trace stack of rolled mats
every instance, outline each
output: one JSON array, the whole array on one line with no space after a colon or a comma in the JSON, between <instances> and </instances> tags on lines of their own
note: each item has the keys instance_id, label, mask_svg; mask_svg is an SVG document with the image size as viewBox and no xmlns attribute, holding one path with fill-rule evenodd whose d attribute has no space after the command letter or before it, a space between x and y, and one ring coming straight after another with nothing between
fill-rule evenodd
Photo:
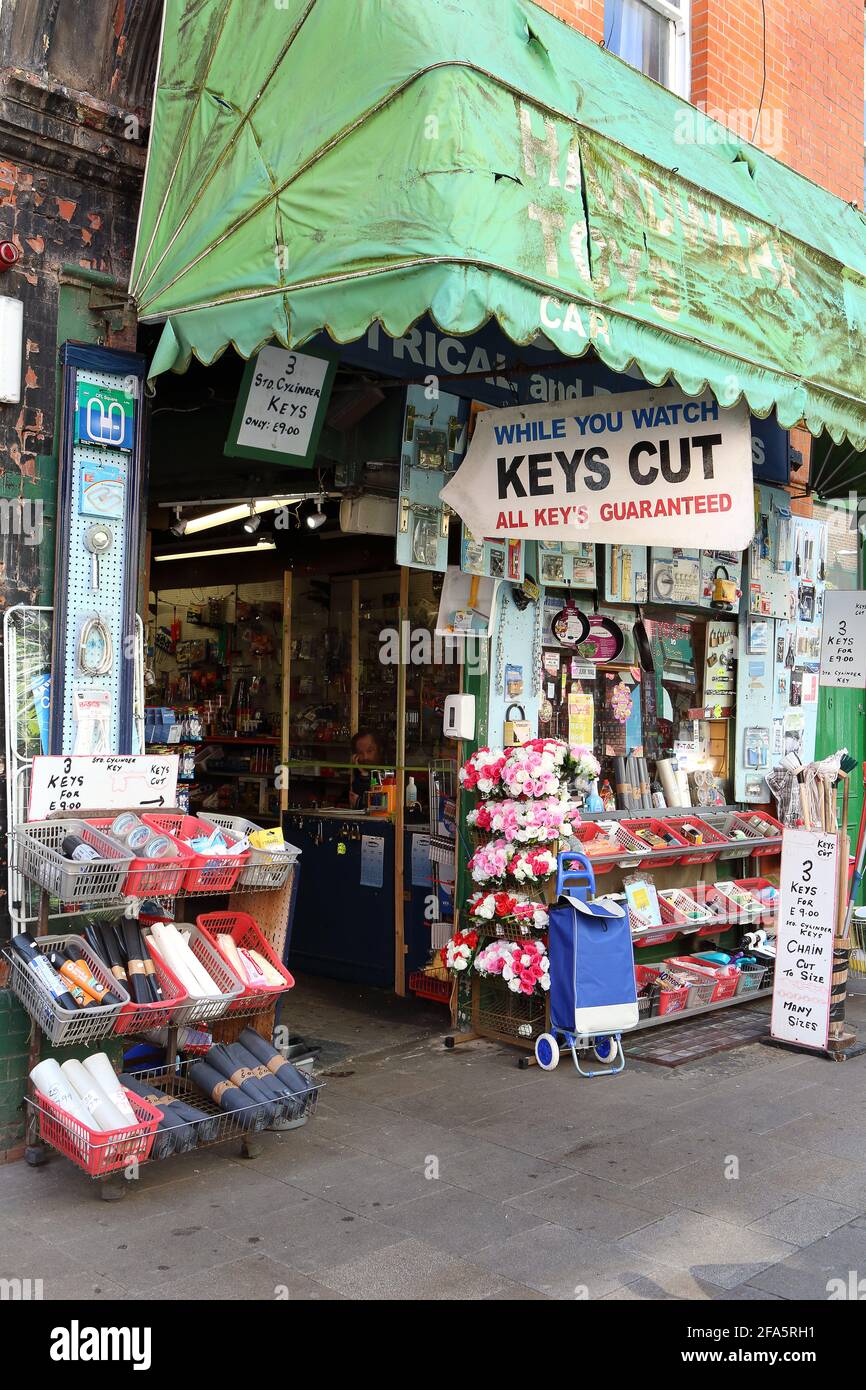
<instances>
[{"instance_id":1,"label":"stack of rolled mats","mask_svg":"<svg viewBox=\"0 0 866 1390\"><path fill-rule=\"evenodd\" d=\"M161 1117L156 1133L152 1153L153 1159L161 1159L193 1149L200 1143L205 1143L217 1137L217 1130L221 1119L217 1116L212 1116L178 1098L164 1092L149 1082L125 1073L120 1077L123 1086L151 1104L160 1111Z\"/></svg>"},{"instance_id":2,"label":"stack of rolled mats","mask_svg":"<svg viewBox=\"0 0 866 1390\"><path fill-rule=\"evenodd\" d=\"M289 1063L263 1038L252 1029L246 1027L236 1043L216 1044L209 1051L205 1059L192 1065L189 1072L190 1080L224 1110L237 1114L241 1128L256 1131L281 1120L297 1120L303 1113L311 1084L310 1079Z\"/></svg>"}]
</instances>

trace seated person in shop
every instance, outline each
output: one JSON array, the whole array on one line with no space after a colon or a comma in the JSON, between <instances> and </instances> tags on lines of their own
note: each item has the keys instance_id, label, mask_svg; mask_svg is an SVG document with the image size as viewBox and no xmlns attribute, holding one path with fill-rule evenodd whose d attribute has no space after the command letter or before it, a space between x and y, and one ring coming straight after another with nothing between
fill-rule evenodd
<instances>
[{"instance_id":1,"label":"seated person in shop","mask_svg":"<svg viewBox=\"0 0 866 1390\"><path fill-rule=\"evenodd\" d=\"M362 769L384 764L385 752L381 736L372 728L361 728L354 735L351 742L352 754L351 760L354 765L349 795L350 805L353 809L367 809L369 792L371 787L371 773Z\"/></svg>"}]
</instances>

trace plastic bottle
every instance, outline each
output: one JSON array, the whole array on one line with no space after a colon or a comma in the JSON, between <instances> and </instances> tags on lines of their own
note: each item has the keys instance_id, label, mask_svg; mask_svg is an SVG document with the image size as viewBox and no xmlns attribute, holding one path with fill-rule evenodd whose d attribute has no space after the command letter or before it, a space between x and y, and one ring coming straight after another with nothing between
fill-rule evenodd
<instances>
[{"instance_id":1,"label":"plastic bottle","mask_svg":"<svg viewBox=\"0 0 866 1390\"><path fill-rule=\"evenodd\" d=\"M417 787L414 780L414 777L410 775L406 786L405 799L405 803L406 807L414 807L417 803L418 798Z\"/></svg>"},{"instance_id":2,"label":"plastic bottle","mask_svg":"<svg viewBox=\"0 0 866 1390\"><path fill-rule=\"evenodd\" d=\"M594 813L599 812L603 812L605 808L599 792L599 783L597 778L592 782L592 788L586 800L586 811Z\"/></svg>"}]
</instances>

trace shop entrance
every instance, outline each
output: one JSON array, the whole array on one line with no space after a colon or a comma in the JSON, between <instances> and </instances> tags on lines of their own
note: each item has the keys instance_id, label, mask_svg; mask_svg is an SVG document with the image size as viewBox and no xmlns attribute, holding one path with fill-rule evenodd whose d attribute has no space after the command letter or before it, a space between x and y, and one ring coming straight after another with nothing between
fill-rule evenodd
<instances>
[{"instance_id":1,"label":"shop entrance","mask_svg":"<svg viewBox=\"0 0 866 1390\"><path fill-rule=\"evenodd\" d=\"M430 662L443 575L399 568L394 563L394 521L400 428L389 430L393 402L379 390L365 427L365 452L377 452L373 499L388 512L387 534L354 529L345 455L358 448L358 427L346 438L326 424L314 469L300 470L232 458L222 454L244 365L233 358L157 384L153 410L147 557L147 680L148 746L180 752L183 800L191 813L233 815L262 826L276 826L302 851L287 931L286 961L300 983L284 1004L282 1021L290 1031L342 1046L339 1034L380 1046L388 1018L400 1030L441 1031L447 1020L447 992L438 1006L415 1001L407 985L451 927L454 868L429 862L431 768L439 786L454 784L453 748L441 735L444 698L461 687L461 668L453 661ZM351 382L357 395L358 374L337 374L333 397L338 412ZM417 662L412 661L412 635L428 638Z\"/></svg>"}]
</instances>

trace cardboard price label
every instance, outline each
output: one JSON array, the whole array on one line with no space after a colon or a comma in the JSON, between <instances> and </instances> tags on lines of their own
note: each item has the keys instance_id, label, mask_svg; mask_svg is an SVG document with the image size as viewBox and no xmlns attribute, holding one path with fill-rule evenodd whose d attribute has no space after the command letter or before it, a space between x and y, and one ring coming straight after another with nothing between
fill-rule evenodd
<instances>
[{"instance_id":1,"label":"cardboard price label","mask_svg":"<svg viewBox=\"0 0 866 1390\"><path fill-rule=\"evenodd\" d=\"M175 806L179 758L176 754L157 757L146 755L104 755L36 756L33 761L28 817L30 821L41 820L58 813L83 814L93 810L134 808L152 811Z\"/></svg>"},{"instance_id":2,"label":"cardboard price label","mask_svg":"<svg viewBox=\"0 0 866 1390\"><path fill-rule=\"evenodd\" d=\"M825 1049L828 1042L837 887L837 841L835 835L798 829L785 829L783 836L776 966L772 1004L771 1035L779 1040L814 1049Z\"/></svg>"},{"instance_id":3,"label":"cardboard price label","mask_svg":"<svg viewBox=\"0 0 866 1390\"><path fill-rule=\"evenodd\" d=\"M837 591L827 590L825 594L820 669L820 685L825 687L866 689L866 591Z\"/></svg>"}]
</instances>

